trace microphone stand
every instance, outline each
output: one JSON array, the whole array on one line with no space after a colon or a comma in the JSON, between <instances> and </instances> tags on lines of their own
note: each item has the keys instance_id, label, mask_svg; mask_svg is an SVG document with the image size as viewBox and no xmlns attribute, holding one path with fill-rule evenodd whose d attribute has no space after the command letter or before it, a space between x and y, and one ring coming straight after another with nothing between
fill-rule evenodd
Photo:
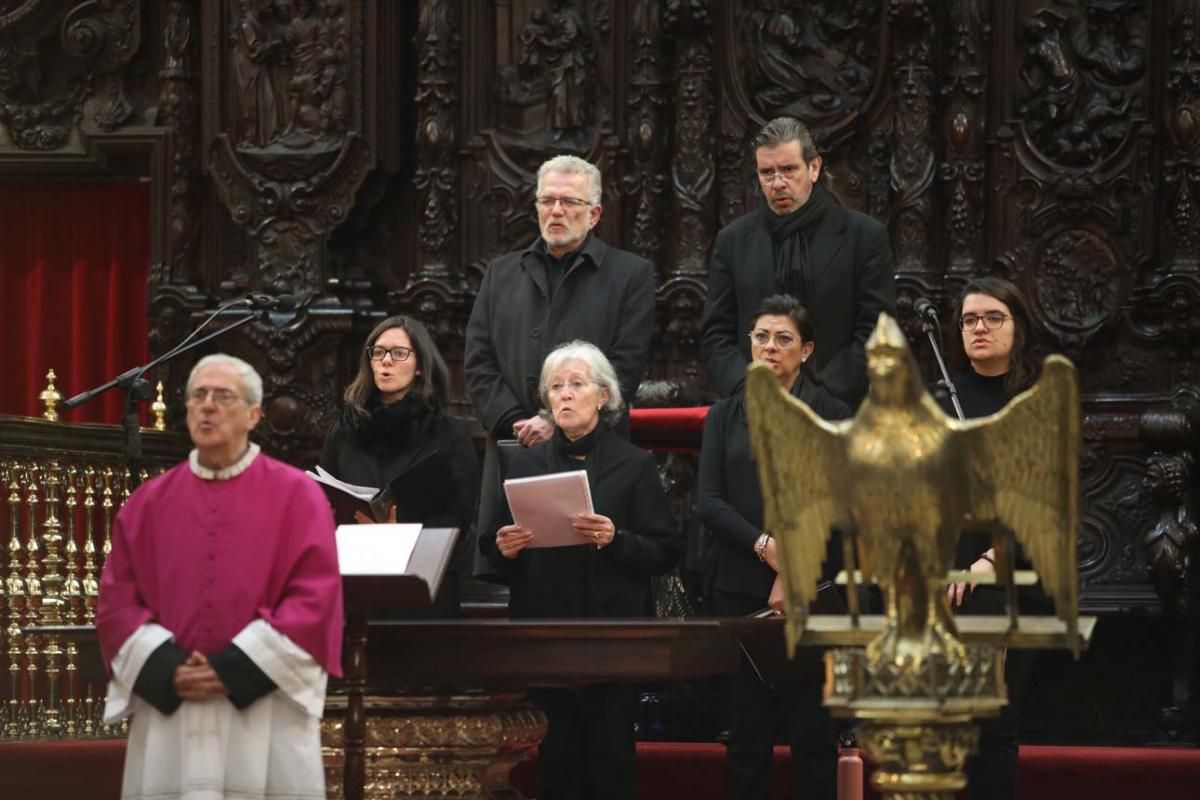
<instances>
[{"instance_id":1,"label":"microphone stand","mask_svg":"<svg viewBox=\"0 0 1200 800\"><path fill-rule=\"evenodd\" d=\"M937 322L936 317L931 319L930 315L922 314L921 319L922 327L928 338L942 376L941 382L948 390L952 405L959 420L965 420L965 416L959 401L956 388L949 375L941 350L939 342Z\"/></svg>"},{"instance_id":2,"label":"microphone stand","mask_svg":"<svg viewBox=\"0 0 1200 800\"><path fill-rule=\"evenodd\" d=\"M136 407L137 401L151 399L152 395L149 382L142 377L146 372L164 362L257 319L264 318L269 312L250 313L232 323L201 338L193 340L195 336L228 306L216 311L180 344L144 365L130 369L101 385L76 395L64 402L62 408L68 410L83 404L98 395L115 387L120 388L126 393L122 421L124 434L123 453L130 470L131 490L140 484L139 463L143 455L140 420Z\"/></svg>"}]
</instances>

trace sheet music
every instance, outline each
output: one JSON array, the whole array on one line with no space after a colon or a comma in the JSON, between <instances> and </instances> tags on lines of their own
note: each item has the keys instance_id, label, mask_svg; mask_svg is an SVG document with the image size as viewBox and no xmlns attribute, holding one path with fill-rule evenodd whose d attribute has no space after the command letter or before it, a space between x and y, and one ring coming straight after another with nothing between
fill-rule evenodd
<instances>
[{"instance_id":1,"label":"sheet music","mask_svg":"<svg viewBox=\"0 0 1200 800\"><path fill-rule=\"evenodd\" d=\"M306 471L306 475L318 482L332 487L365 501L369 501L379 492L378 488L357 485L342 481L318 465L315 471Z\"/></svg>"},{"instance_id":2,"label":"sheet music","mask_svg":"<svg viewBox=\"0 0 1200 800\"><path fill-rule=\"evenodd\" d=\"M504 481L504 489L514 521L533 532L533 540L528 546L532 548L569 546L594 543L591 539L576 531L570 523L579 513L591 513L593 509L586 471L578 470Z\"/></svg>"},{"instance_id":3,"label":"sheet music","mask_svg":"<svg viewBox=\"0 0 1200 800\"><path fill-rule=\"evenodd\" d=\"M337 526L336 539L340 572L343 575L401 575L407 573L410 560L422 528L421 524L352 524Z\"/></svg>"}]
</instances>

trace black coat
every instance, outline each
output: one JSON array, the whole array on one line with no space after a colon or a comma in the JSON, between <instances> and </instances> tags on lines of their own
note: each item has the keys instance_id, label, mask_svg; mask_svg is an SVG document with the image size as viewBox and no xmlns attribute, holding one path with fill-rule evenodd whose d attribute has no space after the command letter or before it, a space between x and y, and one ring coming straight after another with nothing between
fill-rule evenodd
<instances>
[{"instance_id":1,"label":"black coat","mask_svg":"<svg viewBox=\"0 0 1200 800\"><path fill-rule=\"evenodd\" d=\"M594 512L610 517L617 531L612 543L601 549L589 544L552 548L525 549L514 559L505 558L496 547L497 529L514 521L504 495L496 500L497 515L479 536L480 550L510 585L510 617L537 618L654 616L650 577L669 571L677 562L686 542L669 510L653 456L624 440L608 427L598 428L594 447L582 462L561 452L555 439L516 454L510 466L507 478L519 478L582 469L587 472Z\"/></svg>"},{"instance_id":2,"label":"black coat","mask_svg":"<svg viewBox=\"0 0 1200 800\"><path fill-rule=\"evenodd\" d=\"M596 345L612 362L626 403L631 403L641 380L653 337L655 304L655 271L651 262L639 256L607 245L592 233L581 248L553 293L547 283L544 253L536 246L496 258L486 270L467 325L464 366L469 392L484 427L497 439L512 438L511 427L514 421L532 416L541 408L537 385L544 359L556 346L578 338Z\"/></svg>"},{"instance_id":3,"label":"black coat","mask_svg":"<svg viewBox=\"0 0 1200 800\"><path fill-rule=\"evenodd\" d=\"M439 449L446 454L450 470L444 479L454 484L453 498L450 505L419 520L403 520L403 509L397 509L402 522L420 521L425 527L455 527L460 529L460 541L468 541L475 516L479 479L479 465L467 422L461 418L424 409L411 397L401 401L405 407L395 409L385 420L377 411L366 421L345 409L330 431L320 459L321 466L339 479L349 483L382 488L422 457Z\"/></svg>"},{"instance_id":4,"label":"black coat","mask_svg":"<svg viewBox=\"0 0 1200 800\"><path fill-rule=\"evenodd\" d=\"M816 347L812 360L823 385L855 409L866 394L865 343L883 310L894 316L896 304L892 256L887 229L874 218L832 203L809 239L810 296L798 298L812 314ZM711 381L724 398L741 388L750 356L748 335L761 300L778 292L774 264L774 246L766 224L770 210L765 208L744 215L718 232L710 267L702 342L703 354Z\"/></svg>"},{"instance_id":5,"label":"black coat","mask_svg":"<svg viewBox=\"0 0 1200 800\"><path fill-rule=\"evenodd\" d=\"M762 599L764 607L776 573L753 552L753 546L763 532L763 505L757 465L752 456L743 391L714 404L706 417L699 465L698 490L699 518L711 536L710 545L715 546L715 552L705 555L706 568L711 574L705 576L706 583L723 592L750 595ZM829 420L849 418L850 408L810 378L803 378L792 392L821 417ZM830 579L841 566L840 551L834 542L826 572Z\"/></svg>"}]
</instances>

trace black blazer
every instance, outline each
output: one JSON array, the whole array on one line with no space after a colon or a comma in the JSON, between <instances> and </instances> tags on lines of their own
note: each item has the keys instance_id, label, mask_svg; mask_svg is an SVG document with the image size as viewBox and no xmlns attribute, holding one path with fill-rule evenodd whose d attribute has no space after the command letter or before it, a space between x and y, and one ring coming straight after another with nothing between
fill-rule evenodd
<instances>
[{"instance_id":1,"label":"black blazer","mask_svg":"<svg viewBox=\"0 0 1200 800\"><path fill-rule=\"evenodd\" d=\"M833 204L818 224L809 242L811 265L810 297L797 298L812 312L816 347L812 361L824 386L854 409L866 394L865 343L883 310L895 316L896 302L892 255L886 227L867 215ZM710 267L701 347L710 378L723 398L731 395L741 388L750 356L748 335L761 300L777 292L774 265L774 246L766 224L769 208L748 213L721 230L717 235Z\"/></svg>"},{"instance_id":2,"label":"black blazer","mask_svg":"<svg viewBox=\"0 0 1200 800\"><path fill-rule=\"evenodd\" d=\"M518 478L582 469L587 471L594 512L610 517L618 531L612 543L600 550L593 545L524 550L514 559L505 558L496 547L497 529L514 521L503 493L496 501L497 516L479 535L480 550L510 585L510 617L534 618L654 616L650 577L669 571L676 564L686 544L682 532L669 511L653 456L621 438L607 426L598 431L593 449L582 462L564 455L553 439L515 455L507 478Z\"/></svg>"},{"instance_id":3,"label":"black blazer","mask_svg":"<svg viewBox=\"0 0 1200 800\"><path fill-rule=\"evenodd\" d=\"M631 403L640 382L653 339L656 283L653 264L640 256L607 245L594 234L590 235L552 294L548 288L543 255L534 246L494 259L485 273L467 324L464 365L468 389L483 426L497 439L511 438L512 422L534 415L541 406L536 387L544 359L556 346L578 338L598 346L613 364L623 396Z\"/></svg>"},{"instance_id":4,"label":"black blazer","mask_svg":"<svg viewBox=\"0 0 1200 800\"><path fill-rule=\"evenodd\" d=\"M743 594L761 598L764 606L776 573L753 553L753 546L763 532L763 506L757 465L752 456L745 407L744 391L720 401L710 409L705 422L699 468L699 518L711 535L715 553L705 559L710 575L705 575L706 583L723 592ZM843 419L850 417L850 408L811 378L802 377L792 392L824 419ZM831 578L841 566L841 554L836 542L831 542L830 559L826 561L826 579Z\"/></svg>"}]
</instances>

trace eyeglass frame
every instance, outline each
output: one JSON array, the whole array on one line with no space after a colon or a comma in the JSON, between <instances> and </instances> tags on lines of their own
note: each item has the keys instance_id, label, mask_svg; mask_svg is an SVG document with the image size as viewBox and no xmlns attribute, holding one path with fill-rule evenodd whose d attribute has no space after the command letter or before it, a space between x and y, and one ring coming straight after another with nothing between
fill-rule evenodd
<instances>
[{"instance_id":1,"label":"eyeglass frame","mask_svg":"<svg viewBox=\"0 0 1200 800\"><path fill-rule=\"evenodd\" d=\"M414 354L414 348L402 346L398 346L387 348L377 345L370 345L365 348L365 352L369 361L377 361L382 362L389 354L396 363L407 361ZM378 358L374 357L374 351L378 349L384 351ZM404 351L404 355L397 355L396 351Z\"/></svg>"},{"instance_id":2,"label":"eyeglass frame","mask_svg":"<svg viewBox=\"0 0 1200 800\"><path fill-rule=\"evenodd\" d=\"M785 330L772 332L764 329L753 329L748 335L752 343L760 347L765 347L770 345L773 341L778 349L782 350L786 350L803 343L803 337ZM756 341L756 334L762 334L768 338L763 342ZM785 345L780 339L781 335L787 337L790 341Z\"/></svg>"},{"instance_id":3,"label":"eyeglass frame","mask_svg":"<svg viewBox=\"0 0 1200 800\"><path fill-rule=\"evenodd\" d=\"M566 381L556 390L553 382L547 383L546 388L547 396L552 395L560 395L564 387L570 386L573 392L578 392L587 386L601 386L597 381L592 380L588 381Z\"/></svg>"},{"instance_id":4,"label":"eyeglass frame","mask_svg":"<svg viewBox=\"0 0 1200 800\"><path fill-rule=\"evenodd\" d=\"M756 174L761 183L765 185L772 185L777 177L781 179L786 183L798 176L807 165L801 164L795 165L783 165L783 167L775 167L765 171L762 169L756 169ZM792 170L791 175L783 170Z\"/></svg>"},{"instance_id":5,"label":"eyeglass frame","mask_svg":"<svg viewBox=\"0 0 1200 800\"><path fill-rule=\"evenodd\" d=\"M978 326L979 322L982 321L985 331L992 331L997 330L1003 327L1005 322L1013 319L1012 315L1006 314L1002 312L993 310L985 312L981 314L969 314L961 315L958 320L960 330L965 332L975 330ZM989 324L988 319L989 315L1001 317L994 325ZM972 324L968 325L966 317L976 317Z\"/></svg>"},{"instance_id":6,"label":"eyeglass frame","mask_svg":"<svg viewBox=\"0 0 1200 800\"><path fill-rule=\"evenodd\" d=\"M571 197L560 197L540 196L535 198L535 206L544 210L551 211L557 206L561 204L564 211L579 210L595 205L590 201L581 198Z\"/></svg>"},{"instance_id":7,"label":"eyeglass frame","mask_svg":"<svg viewBox=\"0 0 1200 800\"><path fill-rule=\"evenodd\" d=\"M201 405L211 396L213 402L217 405L223 407L230 407L240 400L245 400L243 396L233 390L222 387L209 388L203 387L195 387L187 391L185 403L195 405Z\"/></svg>"}]
</instances>

